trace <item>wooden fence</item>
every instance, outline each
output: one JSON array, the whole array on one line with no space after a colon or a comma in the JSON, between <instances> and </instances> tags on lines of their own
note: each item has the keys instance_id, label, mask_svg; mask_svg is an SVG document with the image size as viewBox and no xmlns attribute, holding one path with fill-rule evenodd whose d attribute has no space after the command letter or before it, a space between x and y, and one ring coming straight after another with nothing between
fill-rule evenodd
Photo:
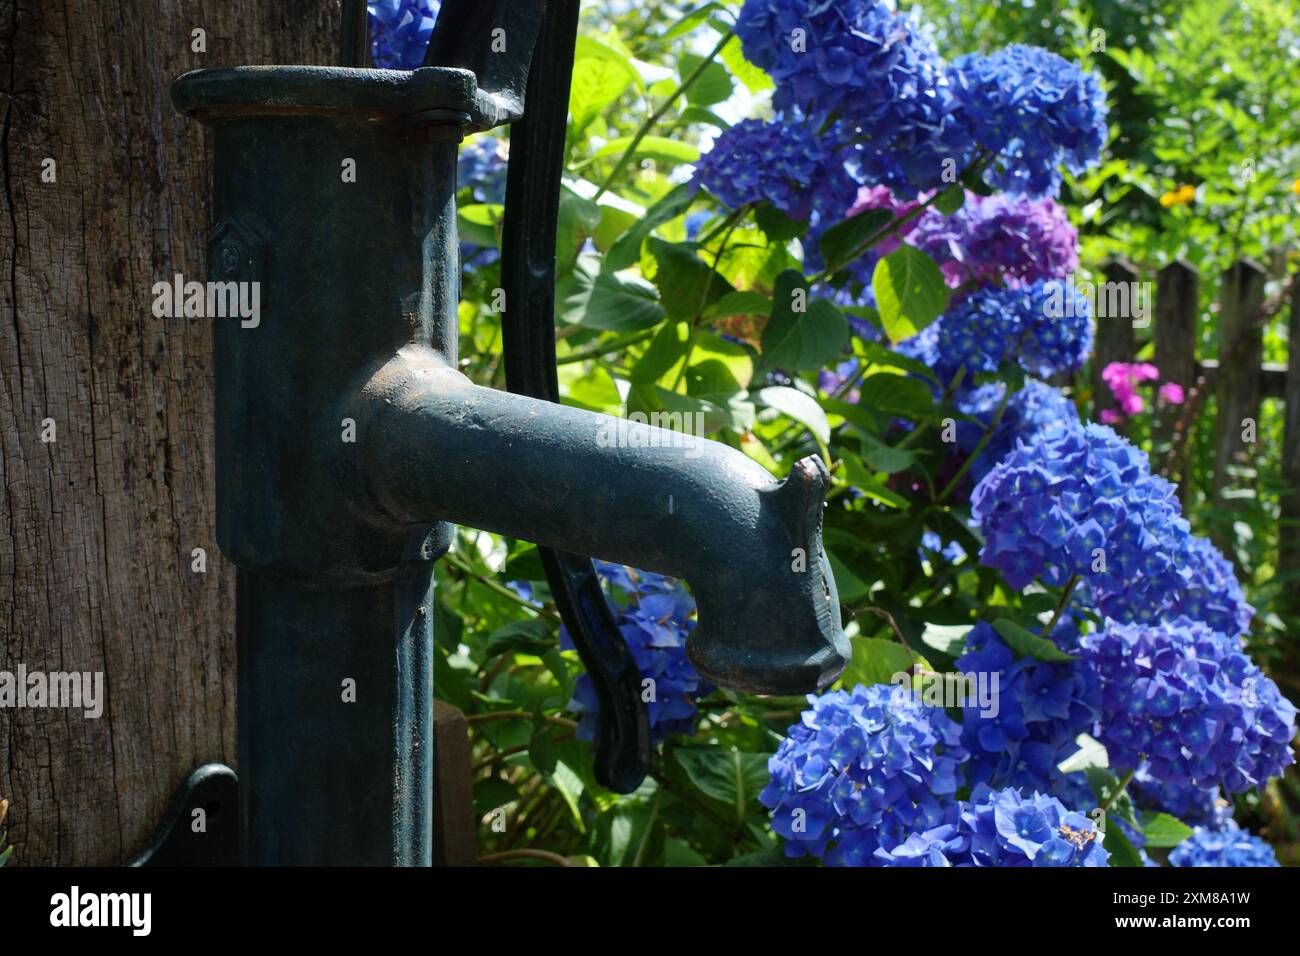
<instances>
[{"instance_id":1,"label":"wooden fence","mask_svg":"<svg viewBox=\"0 0 1300 956\"><path fill-rule=\"evenodd\" d=\"M1225 272L1220 283L1218 360L1198 359L1200 275L1182 261L1169 264L1156 275L1151 333L1161 381L1172 381L1184 387L1185 406L1156 427L1156 442L1172 445L1175 461L1189 462L1188 433L1196 420L1204 416L1206 401L1213 396L1215 410L1214 465L1211 488L1219 507L1229 505L1220 497L1228 483L1228 465L1253 459L1258 445L1249 440L1245 419L1258 424L1264 398L1283 399L1285 408L1282 471L1281 528L1278 573L1294 583L1284 588L1286 610L1300 616L1300 348L1291 348L1287 364L1263 363L1264 328L1272 317L1280 314L1289 324L1289 342L1300 343L1300 283L1291 277L1278 296L1266 301L1267 270L1253 261L1239 261ZM1116 403L1100 373L1111 361L1131 362L1136 353L1135 324L1132 317L1099 317L1091 376L1094 417ZM1112 262L1102 271L1106 283L1138 283L1139 272L1126 262ZM1230 524L1223 521L1212 536L1227 555L1233 554Z\"/></svg>"}]
</instances>

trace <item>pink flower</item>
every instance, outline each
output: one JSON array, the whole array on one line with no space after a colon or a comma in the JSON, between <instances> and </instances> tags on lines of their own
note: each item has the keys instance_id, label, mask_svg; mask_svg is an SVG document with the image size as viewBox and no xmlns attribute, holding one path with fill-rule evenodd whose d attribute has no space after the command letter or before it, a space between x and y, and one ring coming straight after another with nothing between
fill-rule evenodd
<instances>
[{"instance_id":1,"label":"pink flower","mask_svg":"<svg viewBox=\"0 0 1300 956\"><path fill-rule=\"evenodd\" d=\"M1101 422L1108 425L1113 425L1119 423L1122 417L1116 409L1110 408L1101 410L1099 414Z\"/></svg>"},{"instance_id":2,"label":"pink flower","mask_svg":"<svg viewBox=\"0 0 1300 956\"><path fill-rule=\"evenodd\" d=\"M1102 370L1101 377L1110 389L1119 409L1110 411L1110 416L1103 412L1101 418L1104 423L1115 424L1127 417L1141 413L1145 408L1145 401L1137 392L1137 386L1143 382L1156 380L1159 376L1158 368L1149 363L1133 363L1111 362ZM1182 390L1178 391L1180 402Z\"/></svg>"},{"instance_id":3,"label":"pink flower","mask_svg":"<svg viewBox=\"0 0 1300 956\"><path fill-rule=\"evenodd\" d=\"M1185 397L1183 388L1180 384L1173 382L1167 382L1160 386L1158 393L1159 398L1164 402L1169 404L1178 405L1182 404Z\"/></svg>"}]
</instances>

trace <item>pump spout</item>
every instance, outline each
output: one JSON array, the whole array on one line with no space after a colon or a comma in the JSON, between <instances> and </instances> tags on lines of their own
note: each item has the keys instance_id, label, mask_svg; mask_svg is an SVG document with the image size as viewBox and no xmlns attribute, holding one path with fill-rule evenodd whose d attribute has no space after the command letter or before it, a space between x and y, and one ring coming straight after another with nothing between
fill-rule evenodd
<instances>
[{"instance_id":1,"label":"pump spout","mask_svg":"<svg viewBox=\"0 0 1300 956\"><path fill-rule=\"evenodd\" d=\"M704 678L725 687L754 693L791 694L814 691L832 682L846 667L851 650L841 628L835 583L821 543L821 514L829 475L818 457L803 458L781 483L740 452L718 442L475 385L431 349L414 344L403 349L363 388L357 417L362 443L358 456L373 503L390 520L409 525L449 521L682 578L691 585L699 610L699 625L688 641L688 657Z\"/></svg>"}]
</instances>

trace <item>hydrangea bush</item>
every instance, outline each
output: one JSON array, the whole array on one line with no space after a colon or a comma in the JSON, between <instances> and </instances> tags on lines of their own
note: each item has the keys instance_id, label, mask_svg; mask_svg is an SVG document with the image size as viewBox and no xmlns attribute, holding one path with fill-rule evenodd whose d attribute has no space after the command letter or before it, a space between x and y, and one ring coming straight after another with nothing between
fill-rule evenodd
<instances>
[{"instance_id":1,"label":"hydrangea bush","mask_svg":"<svg viewBox=\"0 0 1300 956\"><path fill-rule=\"evenodd\" d=\"M459 530L436 596L439 694L469 714L476 756L476 807L509 819L491 849L535 848L605 865L737 863L920 866L1268 865L1272 852L1233 819L1239 805L1258 823L1259 793L1291 763L1296 711L1252 657L1265 628L1233 570L1141 445L1082 413L1076 386L1091 354L1095 320L1072 280L1081 267L1076 182L1102 160L1109 136L1105 90L1093 65L1020 44L944 58L928 24L879 0L732 0L683 14L646 11L634 36L614 14L587 10L577 52L558 231L559 378L565 402L610 414L687 412L705 431L783 476L800 456L819 452L833 475L823 526L855 658L838 683L804 700L747 696L704 684L684 656L697 618L686 587L659 575L603 563L599 568L623 635L646 681L654 771L634 794L611 794L594 780L591 756L599 718L592 686L562 631L533 546ZM500 135L467 141L458 169L462 241L461 367L479 382L501 386L497 243L507 149ZM408 70L421 61L436 3L371 3L375 63ZM1133 392L1132 376L1113 373L1115 387Z\"/></svg>"}]
</instances>

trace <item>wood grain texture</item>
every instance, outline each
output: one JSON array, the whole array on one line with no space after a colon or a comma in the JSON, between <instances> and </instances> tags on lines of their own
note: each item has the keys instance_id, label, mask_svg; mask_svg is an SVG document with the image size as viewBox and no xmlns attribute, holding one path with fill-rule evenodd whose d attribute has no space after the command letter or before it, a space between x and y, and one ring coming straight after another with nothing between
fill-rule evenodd
<instances>
[{"instance_id":1,"label":"wood grain texture","mask_svg":"<svg viewBox=\"0 0 1300 956\"><path fill-rule=\"evenodd\" d=\"M214 541L210 329L204 320L158 319L151 314L152 284L178 273L202 279L208 227L208 155L201 126L174 114L166 93L171 79L190 68L248 63L331 63L338 59L338 0L168 2L164 0L0 0L0 82L3 86L3 207L0 231L0 670L103 671L108 703L98 721L61 709L0 709L0 795L12 801L8 822L18 864L116 864L138 849L191 769L207 760L234 763L234 576ZM207 550L207 574L191 572L191 550ZM56 160L57 182L42 182L42 160ZM42 420L56 421L57 441L41 442ZM206 53L192 50L193 29L206 30Z\"/></svg>"}]
</instances>

